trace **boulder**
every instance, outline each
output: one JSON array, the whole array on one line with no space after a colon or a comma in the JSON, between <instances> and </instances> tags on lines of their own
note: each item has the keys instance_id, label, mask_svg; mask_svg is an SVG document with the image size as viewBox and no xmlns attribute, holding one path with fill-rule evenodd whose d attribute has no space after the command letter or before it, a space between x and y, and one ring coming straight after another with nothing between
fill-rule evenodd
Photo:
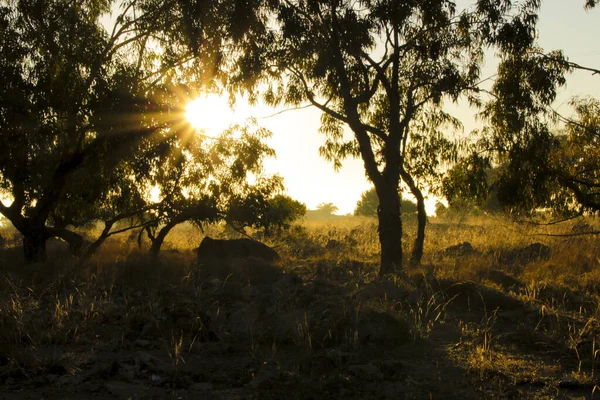
<instances>
[{"instance_id":1,"label":"boulder","mask_svg":"<svg viewBox=\"0 0 600 400\"><path fill-rule=\"evenodd\" d=\"M447 248L443 252L443 256L448 257L459 257L475 255L480 253L474 249L470 242L463 242L456 245L451 246Z\"/></svg>"},{"instance_id":2,"label":"boulder","mask_svg":"<svg viewBox=\"0 0 600 400\"><path fill-rule=\"evenodd\" d=\"M527 246L511 250L502 258L502 261L510 265L524 265L534 261L547 260L551 257L551 248L540 243L534 243Z\"/></svg>"},{"instance_id":3,"label":"boulder","mask_svg":"<svg viewBox=\"0 0 600 400\"><path fill-rule=\"evenodd\" d=\"M271 263L277 261L279 257L278 253L268 246L260 242L248 238L234 239L213 239L207 236L203 240L197 250L198 263L204 264L214 262L230 262L235 260L251 258Z\"/></svg>"}]
</instances>

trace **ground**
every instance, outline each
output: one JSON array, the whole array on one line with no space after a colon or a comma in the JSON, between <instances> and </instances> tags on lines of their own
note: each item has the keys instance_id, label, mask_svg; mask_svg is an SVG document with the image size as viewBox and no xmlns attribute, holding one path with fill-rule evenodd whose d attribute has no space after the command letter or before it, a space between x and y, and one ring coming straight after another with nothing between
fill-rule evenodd
<instances>
[{"instance_id":1,"label":"ground","mask_svg":"<svg viewBox=\"0 0 600 400\"><path fill-rule=\"evenodd\" d=\"M25 266L20 259L18 239L7 230L1 232L6 241L0 255L0 399L148 399L442 399L599 398L597 369L600 328L600 244L596 236L584 235L598 225L595 220L552 226L524 224L493 217L432 219L428 226L425 258L421 266L385 280L377 277L377 232L373 221L366 219L304 223L275 238L264 239L282 255L274 266L253 258L199 266L193 248L199 244L203 234L186 225L173 232L159 260L150 258L125 236L107 242L98 256L83 264L65 255L61 243L51 244L49 263ZM414 221L407 220L404 242L408 254L415 230ZM224 237L228 234L217 226L209 234ZM546 235L567 232L577 236L559 237Z\"/></svg>"}]
</instances>

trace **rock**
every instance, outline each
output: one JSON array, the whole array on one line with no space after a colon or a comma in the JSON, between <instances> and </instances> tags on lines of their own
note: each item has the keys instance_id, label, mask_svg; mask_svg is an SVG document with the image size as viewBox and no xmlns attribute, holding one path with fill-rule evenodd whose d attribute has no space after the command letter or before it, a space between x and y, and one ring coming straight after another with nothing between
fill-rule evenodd
<instances>
[{"instance_id":1,"label":"rock","mask_svg":"<svg viewBox=\"0 0 600 400\"><path fill-rule=\"evenodd\" d=\"M254 286L263 284L271 286L281 278L282 274L282 270L278 267L270 263L258 258L250 257L230 260L219 263L202 264L202 270L208 277L220 279L223 283L216 290L231 292L232 294L239 293L242 287Z\"/></svg>"},{"instance_id":2,"label":"rock","mask_svg":"<svg viewBox=\"0 0 600 400\"><path fill-rule=\"evenodd\" d=\"M571 229L572 232L580 234L592 231L593 229L590 225L582 221L580 221L574 225Z\"/></svg>"},{"instance_id":3,"label":"rock","mask_svg":"<svg viewBox=\"0 0 600 400\"><path fill-rule=\"evenodd\" d=\"M285 295L295 291L298 287L302 286L303 282L301 278L297 275L293 273L283 273L280 277L272 286L272 294Z\"/></svg>"},{"instance_id":4,"label":"rock","mask_svg":"<svg viewBox=\"0 0 600 400\"><path fill-rule=\"evenodd\" d=\"M547 260L551 257L551 248L540 243L534 243L524 247L515 249L506 253L500 260L510 265L524 265L534 261Z\"/></svg>"},{"instance_id":5,"label":"rock","mask_svg":"<svg viewBox=\"0 0 600 400\"><path fill-rule=\"evenodd\" d=\"M367 301L372 299L393 300L401 301L407 297L407 291L399 287L393 282L389 280L375 280L367 284L360 288L356 295L357 300L361 302Z\"/></svg>"},{"instance_id":6,"label":"rock","mask_svg":"<svg viewBox=\"0 0 600 400\"><path fill-rule=\"evenodd\" d=\"M127 318L127 322L130 329L135 332L142 332L145 326L149 323L153 323L152 319L149 317L145 315L136 314L132 314Z\"/></svg>"},{"instance_id":7,"label":"rock","mask_svg":"<svg viewBox=\"0 0 600 400\"><path fill-rule=\"evenodd\" d=\"M141 365L138 364L134 365L123 365L119 368L118 373L120 377L127 381L132 381L136 378L135 377L139 375L140 371L140 366Z\"/></svg>"},{"instance_id":8,"label":"rock","mask_svg":"<svg viewBox=\"0 0 600 400\"><path fill-rule=\"evenodd\" d=\"M384 375L378 367L370 363L366 364L358 365L353 365L348 368L350 373L358 378L362 380L373 381L379 381L384 379Z\"/></svg>"},{"instance_id":9,"label":"rock","mask_svg":"<svg viewBox=\"0 0 600 400\"><path fill-rule=\"evenodd\" d=\"M133 345L137 347L146 349L150 348L152 344L151 341L142 339L139 339L134 341Z\"/></svg>"},{"instance_id":10,"label":"rock","mask_svg":"<svg viewBox=\"0 0 600 400\"><path fill-rule=\"evenodd\" d=\"M213 390L214 386L212 383L204 382L200 382L202 383L195 383L190 386L189 389L193 391L204 391L204 392Z\"/></svg>"},{"instance_id":11,"label":"rock","mask_svg":"<svg viewBox=\"0 0 600 400\"><path fill-rule=\"evenodd\" d=\"M491 270L484 272L484 278L500 286L505 290L514 289L520 288L525 286L524 283L500 270L492 269Z\"/></svg>"},{"instance_id":12,"label":"rock","mask_svg":"<svg viewBox=\"0 0 600 400\"><path fill-rule=\"evenodd\" d=\"M170 362L164 361L150 354L143 352L138 352L135 357L135 364L139 366L140 370L146 370L152 372L158 372L156 373L164 372L168 373L172 370L172 366Z\"/></svg>"},{"instance_id":13,"label":"rock","mask_svg":"<svg viewBox=\"0 0 600 400\"><path fill-rule=\"evenodd\" d=\"M277 372L275 368L271 366L267 365L267 366L260 369L256 374L253 380L247 385L251 388L258 389L267 389L272 387L277 380Z\"/></svg>"},{"instance_id":14,"label":"rock","mask_svg":"<svg viewBox=\"0 0 600 400\"><path fill-rule=\"evenodd\" d=\"M154 321L148 321L143 327L141 331L141 335L144 337L149 338L157 338L161 337L161 332L156 322Z\"/></svg>"},{"instance_id":15,"label":"rock","mask_svg":"<svg viewBox=\"0 0 600 400\"><path fill-rule=\"evenodd\" d=\"M268 246L260 242L250 239L245 238L237 239L227 239L221 240L217 239L213 239L207 236L203 240L197 250L197 256L199 264L205 264L215 262L229 262L236 259L255 258L270 263L274 262L280 258L277 252Z\"/></svg>"},{"instance_id":16,"label":"rock","mask_svg":"<svg viewBox=\"0 0 600 400\"><path fill-rule=\"evenodd\" d=\"M148 393L148 388L142 385L128 383L124 382L116 381L106 382L104 386L113 396L120 398L144 398Z\"/></svg>"},{"instance_id":17,"label":"rock","mask_svg":"<svg viewBox=\"0 0 600 400\"><path fill-rule=\"evenodd\" d=\"M356 322L355 331L358 335L358 340L360 344L384 345L399 345L407 343L411 340L411 334L409 324L404 320L396 317L389 313L379 312L370 310L360 314Z\"/></svg>"},{"instance_id":18,"label":"rock","mask_svg":"<svg viewBox=\"0 0 600 400\"><path fill-rule=\"evenodd\" d=\"M407 368L402 361L391 359L393 360L384 360L376 362L375 363L380 369L384 375L385 379L392 380L399 380L407 375Z\"/></svg>"},{"instance_id":19,"label":"rock","mask_svg":"<svg viewBox=\"0 0 600 400\"><path fill-rule=\"evenodd\" d=\"M463 242L456 245L447 248L442 252L443 256L448 257L461 257L475 255L480 253L474 249L470 242Z\"/></svg>"},{"instance_id":20,"label":"rock","mask_svg":"<svg viewBox=\"0 0 600 400\"><path fill-rule=\"evenodd\" d=\"M275 313L269 318L273 336L277 343L286 344L295 344L303 342L299 332L299 325L304 324L306 316L306 311L301 309L296 309L285 312Z\"/></svg>"},{"instance_id":21,"label":"rock","mask_svg":"<svg viewBox=\"0 0 600 400\"><path fill-rule=\"evenodd\" d=\"M498 290L481 285L471 281L461 282L456 283L448 281L440 282L447 297L452 300L452 305L457 305L469 309L483 310L492 311L496 309L505 310L512 310L524 307L522 302L515 298Z\"/></svg>"},{"instance_id":22,"label":"rock","mask_svg":"<svg viewBox=\"0 0 600 400\"><path fill-rule=\"evenodd\" d=\"M226 325L229 332L235 335L240 335L244 337L248 335L257 336L255 335L263 333L264 325L263 321L264 307L256 302L252 302L251 304L231 314L227 321Z\"/></svg>"}]
</instances>

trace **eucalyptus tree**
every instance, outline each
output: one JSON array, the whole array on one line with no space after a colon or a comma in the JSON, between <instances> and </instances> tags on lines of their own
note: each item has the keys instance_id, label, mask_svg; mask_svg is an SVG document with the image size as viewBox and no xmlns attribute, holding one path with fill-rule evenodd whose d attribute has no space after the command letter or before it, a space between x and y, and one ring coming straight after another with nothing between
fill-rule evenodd
<instances>
[{"instance_id":1,"label":"eucalyptus tree","mask_svg":"<svg viewBox=\"0 0 600 400\"><path fill-rule=\"evenodd\" d=\"M570 101L576 116L564 120L564 127L558 132L550 132L546 122L538 113L530 116L525 127L509 136L509 131L494 129L491 138L499 139L516 138L504 147L490 147L489 138L478 145L488 150L485 170L481 168L478 173L471 169L463 175L451 174L446 178L447 192L470 184L481 189L471 193L464 193L465 198L477 198L488 196L491 188L496 191L500 204L512 213L529 215L536 209L545 208L562 217L567 217L600 211L600 156L598 149L600 142L600 100L591 98L576 98ZM492 160L501 163L495 175L490 174ZM461 164L472 165L466 158Z\"/></svg>"},{"instance_id":2,"label":"eucalyptus tree","mask_svg":"<svg viewBox=\"0 0 600 400\"><path fill-rule=\"evenodd\" d=\"M474 153L463 159L459 165L464 173L457 173L461 169L452 170L446 180L446 190L456 194L467 185L477 190L463 190L464 194L479 198L488 189L496 190L499 203L512 213L530 214L537 208L548 208L561 215L569 215L598 210L598 197L600 161L597 155L598 129L598 100L587 98L572 98L571 105L575 112L575 118L567 118L555 112L552 107L559 88L566 83L566 75L576 69L592 73L592 80L599 70L570 62L561 50L546 52L540 48L530 35L528 40L511 40L513 35L505 34L500 41L500 62L496 79L491 90L492 98L485 104L482 114L487 124L474 148ZM561 122L564 127L561 132L551 127ZM588 1L585 8L593 8L597 2ZM491 170L492 166L496 166L496 173L492 175L485 172Z\"/></svg>"},{"instance_id":3,"label":"eucalyptus tree","mask_svg":"<svg viewBox=\"0 0 600 400\"><path fill-rule=\"evenodd\" d=\"M186 83L190 95L215 78L220 78L227 52L238 54L244 51L238 44L245 40L244 32L252 27L254 19L246 10L252 2L214 1L196 2L168 0L88 0L75 2L68 0L9 0L0 5L0 180L3 197L0 201L0 212L22 233L25 257L28 262L44 260L46 238L59 236L79 248L82 239L67 226L87 222L103 210L113 208L113 217L105 220L111 223L128 216L144 203L134 184L154 174L173 149L179 146L186 130L180 125L183 111L170 101L172 90Z\"/></svg>"},{"instance_id":4,"label":"eucalyptus tree","mask_svg":"<svg viewBox=\"0 0 600 400\"><path fill-rule=\"evenodd\" d=\"M249 124L243 126L233 125L217 137L209 137L199 134L192 135L185 140L186 146L175 152L170 162L163 164L149 182L142 186L152 187L161 194L155 208L150 202L141 215L143 228L152 242L150 250L152 255L157 256L166 237L171 230L180 223L190 221L201 227L209 223L226 222L240 228L257 225L261 222L269 226L264 214L269 205L268 201L283 191L283 180L277 175L265 175L263 165L265 158L274 156L274 151L263 142L272 134L268 130Z\"/></svg>"},{"instance_id":5,"label":"eucalyptus tree","mask_svg":"<svg viewBox=\"0 0 600 400\"><path fill-rule=\"evenodd\" d=\"M379 202L377 195L377 193L373 187L361 194L361 198L357 202L354 212L354 216L358 216L377 217L377 210ZM409 200L403 199L401 194L400 196L401 202L401 209L404 214L411 213L417 213L418 209L415 203Z\"/></svg>"},{"instance_id":6,"label":"eucalyptus tree","mask_svg":"<svg viewBox=\"0 0 600 400\"><path fill-rule=\"evenodd\" d=\"M504 36L512 35L512 40L530 36L528 29L533 22L529 16L537 9L538 1L519 2L519 11L515 11L511 1L479 0L473 9L459 11L453 1L424 1L376 0L366 1L326 0L304 1L282 0L269 3L276 16L270 23L270 31L258 37L253 48L237 65L237 74L231 78L234 85L259 87L253 94L257 99L260 90L264 101L273 104L301 105L307 102L322 111L322 131L327 138L320 152L338 168L346 157L362 157L367 177L373 182L378 196L379 239L381 246L381 275L402 270L402 230L399 190L402 181L407 185L417 200L419 212L419 230L411 258L413 263L418 263L422 255L426 216L422 191L426 183L439 179L439 167L456 156L455 148L442 132L448 124L456 126L458 122L442 109L443 100L456 100L463 94L475 103L484 45L493 44ZM344 136L346 126L352 133L352 137Z\"/></svg>"}]
</instances>

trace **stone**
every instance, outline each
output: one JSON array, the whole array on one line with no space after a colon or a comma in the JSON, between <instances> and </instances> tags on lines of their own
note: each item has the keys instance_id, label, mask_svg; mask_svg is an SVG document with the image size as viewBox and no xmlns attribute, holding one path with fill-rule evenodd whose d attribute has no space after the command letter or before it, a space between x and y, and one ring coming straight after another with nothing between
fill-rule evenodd
<instances>
[{"instance_id":1,"label":"stone","mask_svg":"<svg viewBox=\"0 0 600 400\"><path fill-rule=\"evenodd\" d=\"M264 309L259 303L255 302L231 314L226 325L229 332L235 335L240 335L245 337L247 335L256 335L263 332L264 325L263 321Z\"/></svg>"},{"instance_id":2,"label":"stone","mask_svg":"<svg viewBox=\"0 0 600 400\"><path fill-rule=\"evenodd\" d=\"M513 289L517 289L525 286L524 283L500 270L492 269L484 273L484 278L500 286L505 290Z\"/></svg>"},{"instance_id":3,"label":"stone","mask_svg":"<svg viewBox=\"0 0 600 400\"><path fill-rule=\"evenodd\" d=\"M197 250L197 257L200 264L223 261L231 261L237 259L253 258L262 260L270 263L276 261L280 258L277 252L268 246L260 242L248 238L234 239L213 239L207 236L203 240Z\"/></svg>"},{"instance_id":4,"label":"stone","mask_svg":"<svg viewBox=\"0 0 600 400\"><path fill-rule=\"evenodd\" d=\"M363 380L372 381L379 381L383 379L384 375L378 367L370 363L366 364L358 365L353 365L349 367L349 372L353 375Z\"/></svg>"},{"instance_id":5,"label":"stone","mask_svg":"<svg viewBox=\"0 0 600 400\"><path fill-rule=\"evenodd\" d=\"M479 252L474 249L470 242L463 242L456 245L448 247L443 252L444 257L462 257L479 254Z\"/></svg>"},{"instance_id":6,"label":"stone","mask_svg":"<svg viewBox=\"0 0 600 400\"><path fill-rule=\"evenodd\" d=\"M190 390L195 391L209 391L213 390L214 386L212 383L206 382L201 382L197 383L193 383L189 388Z\"/></svg>"},{"instance_id":7,"label":"stone","mask_svg":"<svg viewBox=\"0 0 600 400\"><path fill-rule=\"evenodd\" d=\"M540 243L534 243L524 247L514 249L506 253L500 260L510 265L524 265L535 261L546 260L550 259L552 253L550 247L547 246Z\"/></svg>"},{"instance_id":8,"label":"stone","mask_svg":"<svg viewBox=\"0 0 600 400\"><path fill-rule=\"evenodd\" d=\"M391 300L402 301L408 296L408 292L399 287L393 282L389 280L376 280L366 284L358 290L356 297L359 302L367 301L372 299Z\"/></svg>"},{"instance_id":9,"label":"stone","mask_svg":"<svg viewBox=\"0 0 600 400\"><path fill-rule=\"evenodd\" d=\"M358 340L360 344L377 345L383 346L394 345L401 345L407 343L411 340L411 334L409 325L405 320L388 313L370 310L360 313L356 323L355 330L358 335Z\"/></svg>"},{"instance_id":10,"label":"stone","mask_svg":"<svg viewBox=\"0 0 600 400\"><path fill-rule=\"evenodd\" d=\"M593 230L592 226L582 221L580 221L574 225L571 229L572 232L575 233L579 234L588 232L593 231Z\"/></svg>"},{"instance_id":11,"label":"stone","mask_svg":"<svg viewBox=\"0 0 600 400\"><path fill-rule=\"evenodd\" d=\"M137 347L146 349L150 348L152 344L151 341L142 339L139 339L134 341L133 345Z\"/></svg>"},{"instance_id":12,"label":"stone","mask_svg":"<svg viewBox=\"0 0 600 400\"><path fill-rule=\"evenodd\" d=\"M148 388L142 385L123 382L117 381L110 381L104 385L108 392L114 396L120 398L142 398L146 396L148 391Z\"/></svg>"}]
</instances>

